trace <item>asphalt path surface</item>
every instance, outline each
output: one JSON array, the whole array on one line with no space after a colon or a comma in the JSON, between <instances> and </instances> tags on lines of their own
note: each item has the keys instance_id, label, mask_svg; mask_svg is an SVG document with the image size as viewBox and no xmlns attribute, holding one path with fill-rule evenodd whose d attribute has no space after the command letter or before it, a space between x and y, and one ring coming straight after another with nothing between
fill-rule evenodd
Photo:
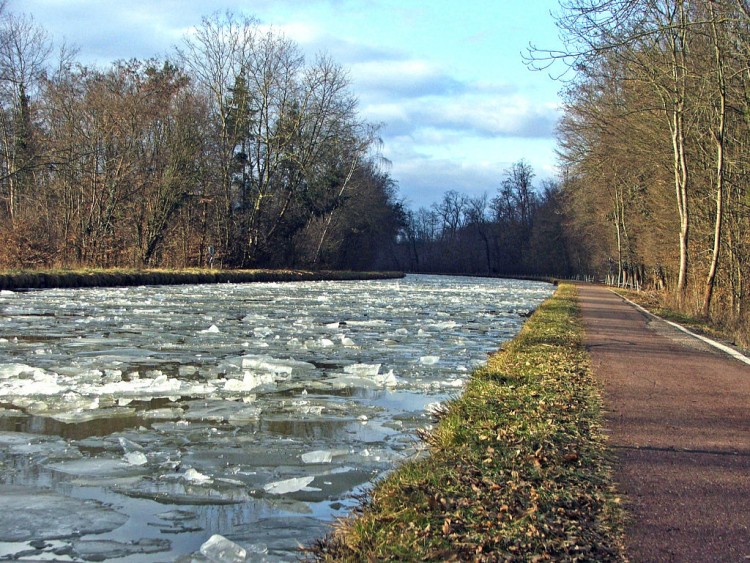
<instances>
[{"instance_id":1,"label":"asphalt path surface","mask_svg":"<svg viewBox=\"0 0 750 563\"><path fill-rule=\"evenodd\" d=\"M604 287L581 284L578 288L585 329L585 344L591 357L593 370L603 388L606 424L610 445L616 457L615 482L629 515L626 531L626 554L631 561L731 562L750 561L750 366L661 321L649 316Z\"/></svg>"}]
</instances>

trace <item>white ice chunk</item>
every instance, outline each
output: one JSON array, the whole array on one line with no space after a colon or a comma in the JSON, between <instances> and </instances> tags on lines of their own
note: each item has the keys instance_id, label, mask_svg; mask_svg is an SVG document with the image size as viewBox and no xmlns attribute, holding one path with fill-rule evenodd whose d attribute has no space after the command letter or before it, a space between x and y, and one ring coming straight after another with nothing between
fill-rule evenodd
<instances>
[{"instance_id":1,"label":"white ice chunk","mask_svg":"<svg viewBox=\"0 0 750 563\"><path fill-rule=\"evenodd\" d=\"M134 442L124 437L119 437L118 440L125 453L137 451L143 451L143 447L141 445Z\"/></svg>"},{"instance_id":2,"label":"white ice chunk","mask_svg":"<svg viewBox=\"0 0 750 563\"><path fill-rule=\"evenodd\" d=\"M386 324L385 320L378 319L374 320L368 320L362 321L350 320L346 321L347 325L355 326L368 327L372 327L381 326Z\"/></svg>"},{"instance_id":3,"label":"white ice chunk","mask_svg":"<svg viewBox=\"0 0 750 563\"><path fill-rule=\"evenodd\" d=\"M392 369L388 373L384 374L377 375L374 377L374 381L377 385L389 387L394 387L398 385L398 381Z\"/></svg>"},{"instance_id":4,"label":"white ice chunk","mask_svg":"<svg viewBox=\"0 0 750 563\"><path fill-rule=\"evenodd\" d=\"M316 464L331 463L333 454L333 452L325 450L318 450L314 451L308 452L301 455L302 461L307 464Z\"/></svg>"},{"instance_id":5,"label":"white ice chunk","mask_svg":"<svg viewBox=\"0 0 750 563\"><path fill-rule=\"evenodd\" d=\"M234 379L227 380L224 386L225 391L234 392L243 392L252 390L262 385L267 385L276 383L278 377L272 373L259 374L248 371L245 372L242 380Z\"/></svg>"},{"instance_id":6,"label":"white ice chunk","mask_svg":"<svg viewBox=\"0 0 750 563\"><path fill-rule=\"evenodd\" d=\"M264 485L264 490L270 494L280 495L299 491L306 490L309 484L314 480L315 476L307 476L303 477L293 478L270 483Z\"/></svg>"},{"instance_id":7,"label":"white ice chunk","mask_svg":"<svg viewBox=\"0 0 750 563\"><path fill-rule=\"evenodd\" d=\"M353 364L344 367L344 372L353 375L355 375L360 377L377 376L380 370L381 364Z\"/></svg>"},{"instance_id":8,"label":"white ice chunk","mask_svg":"<svg viewBox=\"0 0 750 563\"><path fill-rule=\"evenodd\" d=\"M350 338L345 336L341 336L341 344L346 347L356 347L356 345L354 341Z\"/></svg>"},{"instance_id":9,"label":"white ice chunk","mask_svg":"<svg viewBox=\"0 0 750 563\"><path fill-rule=\"evenodd\" d=\"M145 465L148 461L144 453L137 451L132 451L134 452L129 452L124 455L124 460L129 464L135 466L140 466Z\"/></svg>"},{"instance_id":10,"label":"white ice chunk","mask_svg":"<svg viewBox=\"0 0 750 563\"><path fill-rule=\"evenodd\" d=\"M46 467L55 471L76 476L92 476L104 478L112 475L122 473L132 466L119 459L95 458L87 458L50 464Z\"/></svg>"},{"instance_id":11,"label":"white ice chunk","mask_svg":"<svg viewBox=\"0 0 750 563\"><path fill-rule=\"evenodd\" d=\"M269 327L257 327L253 329L253 333L256 338L264 338L270 336L275 332Z\"/></svg>"},{"instance_id":12,"label":"white ice chunk","mask_svg":"<svg viewBox=\"0 0 750 563\"><path fill-rule=\"evenodd\" d=\"M306 371L316 368L313 364L307 362L290 359L281 359L266 355L257 355L255 356L244 356L241 358L240 365L243 369L249 369L261 371L266 371L278 374L283 374L290 375L295 371Z\"/></svg>"},{"instance_id":13,"label":"white ice chunk","mask_svg":"<svg viewBox=\"0 0 750 563\"><path fill-rule=\"evenodd\" d=\"M333 347L335 343L331 340L327 338L323 338L319 340L318 344L322 347Z\"/></svg>"},{"instance_id":14,"label":"white ice chunk","mask_svg":"<svg viewBox=\"0 0 750 563\"><path fill-rule=\"evenodd\" d=\"M211 477L199 472L193 468L189 468L183 475L183 478L187 481L197 483L211 483L212 481Z\"/></svg>"},{"instance_id":15,"label":"white ice chunk","mask_svg":"<svg viewBox=\"0 0 750 563\"><path fill-rule=\"evenodd\" d=\"M178 418L184 414L184 409L176 407L174 408L163 408L144 411L142 414L143 418L149 420L170 420Z\"/></svg>"},{"instance_id":16,"label":"white ice chunk","mask_svg":"<svg viewBox=\"0 0 750 563\"><path fill-rule=\"evenodd\" d=\"M200 546L200 553L212 562L217 563L242 563L246 561L247 555L247 551L239 545L218 534L214 534L204 543Z\"/></svg>"},{"instance_id":17,"label":"white ice chunk","mask_svg":"<svg viewBox=\"0 0 750 563\"><path fill-rule=\"evenodd\" d=\"M178 371L179 376L183 377L195 375L198 371L198 367L190 365L186 365L184 366L179 366Z\"/></svg>"},{"instance_id":18,"label":"white ice chunk","mask_svg":"<svg viewBox=\"0 0 750 563\"><path fill-rule=\"evenodd\" d=\"M430 355L426 356L421 356L419 362L420 364L425 365L433 365L437 364L440 360L440 356L435 356Z\"/></svg>"},{"instance_id":19,"label":"white ice chunk","mask_svg":"<svg viewBox=\"0 0 750 563\"><path fill-rule=\"evenodd\" d=\"M207 329L199 331L200 333L205 334L215 334L220 333L220 329L214 324L213 324Z\"/></svg>"},{"instance_id":20,"label":"white ice chunk","mask_svg":"<svg viewBox=\"0 0 750 563\"><path fill-rule=\"evenodd\" d=\"M443 322L433 323L431 326L437 330L441 331L450 329L454 328L459 325L454 321L445 321Z\"/></svg>"}]
</instances>

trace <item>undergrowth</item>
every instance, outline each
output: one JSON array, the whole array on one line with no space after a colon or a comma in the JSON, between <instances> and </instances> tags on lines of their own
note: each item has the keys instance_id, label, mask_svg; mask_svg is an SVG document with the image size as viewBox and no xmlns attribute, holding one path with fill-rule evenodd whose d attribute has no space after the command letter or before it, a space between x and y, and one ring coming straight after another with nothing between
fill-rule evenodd
<instances>
[{"instance_id":1,"label":"undergrowth","mask_svg":"<svg viewBox=\"0 0 750 563\"><path fill-rule=\"evenodd\" d=\"M601 430L600 396L581 343L582 333L574 286L564 285L536 311L517 338L491 357L486 366L475 372L462 397L448 404L434 430L425 436L431 455L401 466L377 484L353 516L339 523L333 532L306 551L308 558L323 561L466 561L623 561L621 508L611 486L611 471Z\"/></svg>"}]
</instances>

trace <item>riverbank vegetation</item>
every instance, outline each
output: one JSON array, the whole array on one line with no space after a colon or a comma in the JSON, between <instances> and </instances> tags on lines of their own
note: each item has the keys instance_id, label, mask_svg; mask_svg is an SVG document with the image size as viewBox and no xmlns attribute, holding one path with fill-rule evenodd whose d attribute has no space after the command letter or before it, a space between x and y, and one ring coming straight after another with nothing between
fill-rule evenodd
<instances>
[{"instance_id":1,"label":"riverbank vegetation","mask_svg":"<svg viewBox=\"0 0 750 563\"><path fill-rule=\"evenodd\" d=\"M622 561L622 511L611 487L611 473L601 429L600 395L587 364L574 286L564 285L534 313L518 337L489 359L487 365L474 373L462 397L444 405L438 424L424 437L431 455L405 464L376 485L356 516L341 523L332 534L312 548L309 556L326 561L397 560L463 560L486 561L579 560Z\"/></svg>"},{"instance_id":2,"label":"riverbank vegetation","mask_svg":"<svg viewBox=\"0 0 750 563\"><path fill-rule=\"evenodd\" d=\"M284 270L206 270L196 269L175 271L171 270L88 269L71 271L56 270L42 271L12 271L0 273L0 290L18 290L48 288L69 288L162 285L195 284L308 281L336 281L390 279L403 277L403 273L381 271L375 272Z\"/></svg>"},{"instance_id":3,"label":"riverbank vegetation","mask_svg":"<svg viewBox=\"0 0 750 563\"><path fill-rule=\"evenodd\" d=\"M647 287L660 291L660 302L682 314L721 322L746 343L750 342L750 236L750 185L747 181L750 159L750 76L747 63L750 46L750 4L744 0L647 2L643 0L563 0L555 17L564 46L554 51L531 50L529 64L565 76L564 114L558 130L563 171L561 190L570 258L578 272L588 271L621 285Z\"/></svg>"},{"instance_id":4,"label":"riverbank vegetation","mask_svg":"<svg viewBox=\"0 0 750 563\"><path fill-rule=\"evenodd\" d=\"M203 19L167 58L119 61L104 69L81 65L67 46L55 50L51 36L29 16L9 11L5 0L0 2L0 241L0 268L100 267L149 268L215 267L220 268L317 268L363 270L379 265L402 222L397 190L379 156L377 127L361 119L345 69L325 55L306 61L299 46L279 32L265 29L254 18L218 13Z\"/></svg>"}]
</instances>

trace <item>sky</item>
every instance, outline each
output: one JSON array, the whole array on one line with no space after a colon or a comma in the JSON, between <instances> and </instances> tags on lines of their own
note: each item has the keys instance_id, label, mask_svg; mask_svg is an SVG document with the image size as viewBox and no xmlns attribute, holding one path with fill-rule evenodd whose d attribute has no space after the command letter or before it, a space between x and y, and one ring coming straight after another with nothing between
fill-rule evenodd
<instances>
[{"instance_id":1,"label":"sky","mask_svg":"<svg viewBox=\"0 0 750 563\"><path fill-rule=\"evenodd\" d=\"M326 52L349 72L352 91L359 100L359 114L370 122L381 124L382 154L390 163L389 173L399 186L399 193L410 208L427 207L439 201L448 189L471 195L495 195L507 168L523 159L532 166L538 181L556 176L555 126L560 114L559 84L545 72L527 70L522 57L530 43L547 49L560 45L551 12L558 8L556 0L297 0L9 0L10 11L30 14L56 40L77 46L79 62L104 67L116 60L167 56L202 18L217 11L250 15L295 41L312 60L317 53Z\"/></svg>"}]
</instances>

